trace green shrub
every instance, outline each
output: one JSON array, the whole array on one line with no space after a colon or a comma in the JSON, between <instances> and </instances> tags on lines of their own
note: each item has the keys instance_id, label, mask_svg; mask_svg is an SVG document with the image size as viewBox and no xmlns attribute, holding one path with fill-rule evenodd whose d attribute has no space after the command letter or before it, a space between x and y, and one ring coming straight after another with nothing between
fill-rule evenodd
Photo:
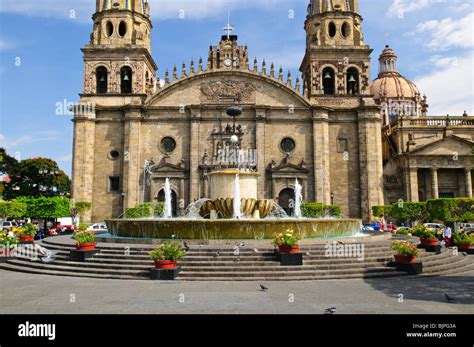
<instances>
[{"instance_id":1,"label":"green shrub","mask_svg":"<svg viewBox=\"0 0 474 347\"><path fill-rule=\"evenodd\" d=\"M21 218L25 216L26 216L27 207L26 203L15 201L10 201L6 202L2 201L0 203L0 218Z\"/></svg>"},{"instance_id":2,"label":"green shrub","mask_svg":"<svg viewBox=\"0 0 474 347\"><path fill-rule=\"evenodd\" d=\"M23 226L23 227L19 229L19 234L23 236L34 236L36 233L36 228L33 224L29 223L28 223Z\"/></svg>"},{"instance_id":3,"label":"green shrub","mask_svg":"<svg viewBox=\"0 0 474 347\"><path fill-rule=\"evenodd\" d=\"M453 233L453 239L456 245L457 244L470 244L474 243L474 237L471 235L455 233Z\"/></svg>"},{"instance_id":4,"label":"green shrub","mask_svg":"<svg viewBox=\"0 0 474 347\"><path fill-rule=\"evenodd\" d=\"M342 214L340 206L336 205L325 205L321 203L303 203L301 206L302 216L308 218L319 218L328 216L333 217L341 217Z\"/></svg>"},{"instance_id":5,"label":"green shrub","mask_svg":"<svg viewBox=\"0 0 474 347\"><path fill-rule=\"evenodd\" d=\"M396 230L396 234L405 235L411 234L411 230L409 228L405 227L401 227Z\"/></svg>"},{"instance_id":6,"label":"green shrub","mask_svg":"<svg viewBox=\"0 0 474 347\"><path fill-rule=\"evenodd\" d=\"M413 229L413 234L421 239L431 240L435 240L437 239L435 231L426 227L422 225L416 225Z\"/></svg>"},{"instance_id":7,"label":"green shrub","mask_svg":"<svg viewBox=\"0 0 474 347\"><path fill-rule=\"evenodd\" d=\"M154 204L152 203L146 203L133 208L126 209L124 216L127 219L131 219L148 218L152 217L156 215L162 215L164 207L164 202L159 202Z\"/></svg>"},{"instance_id":8,"label":"green shrub","mask_svg":"<svg viewBox=\"0 0 474 347\"><path fill-rule=\"evenodd\" d=\"M276 234L272 244L275 246L285 246L294 247L298 242L301 238L298 234L295 234L293 230L288 230L284 233Z\"/></svg>"},{"instance_id":9,"label":"green shrub","mask_svg":"<svg viewBox=\"0 0 474 347\"><path fill-rule=\"evenodd\" d=\"M409 256L414 256L418 255L418 251L417 246L406 241L398 240L397 241L393 241L391 245L391 248L396 251L398 255Z\"/></svg>"},{"instance_id":10,"label":"green shrub","mask_svg":"<svg viewBox=\"0 0 474 347\"><path fill-rule=\"evenodd\" d=\"M437 220L442 221L447 223L460 222L466 222L474 219L474 198L457 198L453 199L433 199L427 201L427 209L430 220Z\"/></svg>"},{"instance_id":11,"label":"green shrub","mask_svg":"<svg viewBox=\"0 0 474 347\"><path fill-rule=\"evenodd\" d=\"M387 216L389 217L392 206L390 205L386 206L373 206L372 209L372 213L374 217L379 217L379 218Z\"/></svg>"},{"instance_id":12,"label":"green shrub","mask_svg":"<svg viewBox=\"0 0 474 347\"><path fill-rule=\"evenodd\" d=\"M426 202L396 202L391 205L389 212L389 215L391 218L403 221L412 221L420 223L425 221L427 217Z\"/></svg>"},{"instance_id":13,"label":"green shrub","mask_svg":"<svg viewBox=\"0 0 474 347\"><path fill-rule=\"evenodd\" d=\"M76 244L93 243L95 240L96 235L95 234L93 231L82 231L75 234L74 239L76 240Z\"/></svg>"},{"instance_id":14,"label":"green shrub","mask_svg":"<svg viewBox=\"0 0 474 347\"><path fill-rule=\"evenodd\" d=\"M183 246L181 243L174 241L176 242L163 242L160 246L149 253L149 257L154 261L163 260L177 260L182 258L187 255L183 250Z\"/></svg>"}]
</instances>

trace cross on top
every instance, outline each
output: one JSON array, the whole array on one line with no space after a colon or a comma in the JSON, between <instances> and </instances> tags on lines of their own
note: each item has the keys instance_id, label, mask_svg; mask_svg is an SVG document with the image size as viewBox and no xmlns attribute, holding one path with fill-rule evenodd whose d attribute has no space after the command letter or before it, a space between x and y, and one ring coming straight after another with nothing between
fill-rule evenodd
<instances>
[{"instance_id":1,"label":"cross on top","mask_svg":"<svg viewBox=\"0 0 474 347\"><path fill-rule=\"evenodd\" d=\"M227 34L227 39L231 38L230 37L230 35L234 30L235 29L232 25L231 27L230 20L230 14L228 11L228 24L223 28L224 30Z\"/></svg>"}]
</instances>

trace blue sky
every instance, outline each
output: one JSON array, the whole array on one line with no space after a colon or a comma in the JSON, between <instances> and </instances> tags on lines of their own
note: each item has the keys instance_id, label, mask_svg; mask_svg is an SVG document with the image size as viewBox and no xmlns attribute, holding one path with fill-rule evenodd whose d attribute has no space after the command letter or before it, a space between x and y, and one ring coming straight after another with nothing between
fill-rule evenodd
<instances>
[{"instance_id":1,"label":"blue sky","mask_svg":"<svg viewBox=\"0 0 474 347\"><path fill-rule=\"evenodd\" d=\"M92 26L91 16L95 9L95 0L0 0L0 145L21 158L43 156L57 160L61 168L70 174L72 151L72 126L70 114L57 114L57 103L77 101L82 88L83 69L81 49L88 41ZM399 56L399 68L402 74L414 81L427 96L431 115L461 115L464 110L474 115L474 64L473 55L474 7L471 1L441 0L360 0L361 13L364 18L363 28L366 42L375 50L372 56L372 79L376 78L378 71L377 59L385 44L390 44ZM248 44L250 57L257 57L259 65L264 57L268 66L273 61L277 67L281 65L295 76L304 53L305 43L304 22L307 0L150 0L154 27L152 39L153 55L159 67L159 74L162 78L166 68L189 63L192 58L207 57L208 45L217 44L227 20L227 11L231 11L231 22L235 27L241 44Z\"/></svg>"}]
</instances>

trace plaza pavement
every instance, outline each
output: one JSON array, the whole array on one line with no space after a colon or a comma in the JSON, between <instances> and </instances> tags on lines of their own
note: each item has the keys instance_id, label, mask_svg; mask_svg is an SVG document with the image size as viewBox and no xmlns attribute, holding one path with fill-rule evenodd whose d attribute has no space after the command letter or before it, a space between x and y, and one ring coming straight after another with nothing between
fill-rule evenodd
<instances>
[{"instance_id":1,"label":"plaza pavement","mask_svg":"<svg viewBox=\"0 0 474 347\"><path fill-rule=\"evenodd\" d=\"M335 306L338 314L474 314L474 272L451 276L342 280L288 282L184 282L180 281L172 282L110 280L49 276L19 273L0 270L0 314L148 314L322 314L329 306ZM455 303L448 303L444 297L445 293L454 298ZM258 291L260 283L269 288L267 292Z\"/></svg>"}]
</instances>

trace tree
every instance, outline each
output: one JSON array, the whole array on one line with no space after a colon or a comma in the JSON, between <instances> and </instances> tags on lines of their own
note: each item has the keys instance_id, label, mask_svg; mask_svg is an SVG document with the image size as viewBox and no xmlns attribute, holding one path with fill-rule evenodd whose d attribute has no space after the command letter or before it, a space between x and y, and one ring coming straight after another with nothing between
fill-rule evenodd
<instances>
[{"instance_id":1,"label":"tree","mask_svg":"<svg viewBox=\"0 0 474 347\"><path fill-rule=\"evenodd\" d=\"M26 212L26 216L30 218L36 218L43 219L45 228L46 230L46 223L48 219L54 219L59 218L66 217L70 215L70 200L66 198L60 197L21 197L15 200L17 201L26 204L27 207Z\"/></svg>"},{"instance_id":2,"label":"tree","mask_svg":"<svg viewBox=\"0 0 474 347\"><path fill-rule=\"evenodd\" d=\"M91 202L80 201L79 202L75 202L71 204L70 215L72 217L74 224L78 215L81 219L85 213L91 208Z\"/></svg>"},{"instance_id":3,"label":"tree","mask_svg":"<svg viewBox=\"0 0 474 347\"><path fill-rule=\"evenodd\" d=\"M13 201L7 202L1 201L0 204L0 218L21 218L27 215L27 206L25 203L21 202Z\"/></svg>"},{"instance_id":4,"label":"tree","mask_svg":"<svg viewBox=\"0 0 474 347\"><path fill-rule=\"evenodd\" d=\"M44 196L48 197L61 196L68 196L70 191L70 178L61 170L59 170L57 163L51 159L43 158L31 158L15 163L14 162L4 168L10 179L10 183L5 183L4 194L5 199L9 200L24 196L31 196L35 197Z\"/></svg>"},{"instance_id":5,"label":"tree","mask_svg":"<svg viewBox=\"0 0 474 347\"><path fill-rule=\"evenodd\" d=\"M400 220L407 222L414 222L417 224L423 222L427 217L427 211L425 202L396 202L391 205L389 214L392 218Z\"/></svg>"},{"instance_id":6,"label":"tree","mask_svg":"<svg viewBox=\"0 0 474 347\"><path fill-rule=\"evenodd\" d=\"M0 147L0 176L2 176L8 174L13 166L17 165L18 161L15 158L8 155L5 149ZM5 186L4 185L4 181L0 182L0 196L2 196L4 191Z\"/></svg>"},{"instance_id":7,"label":"tree","mask_svg":"<svg viewBox=\"0 0 474 347\"><path fill-rule=\"evenodd\" d=\"M430 219L437 220L450 223L457 222L466 222L474 219L474 199L470 198L457 198L453 199L433 199L427 201L427 208Z\"/></svg>"}]
</instances>

